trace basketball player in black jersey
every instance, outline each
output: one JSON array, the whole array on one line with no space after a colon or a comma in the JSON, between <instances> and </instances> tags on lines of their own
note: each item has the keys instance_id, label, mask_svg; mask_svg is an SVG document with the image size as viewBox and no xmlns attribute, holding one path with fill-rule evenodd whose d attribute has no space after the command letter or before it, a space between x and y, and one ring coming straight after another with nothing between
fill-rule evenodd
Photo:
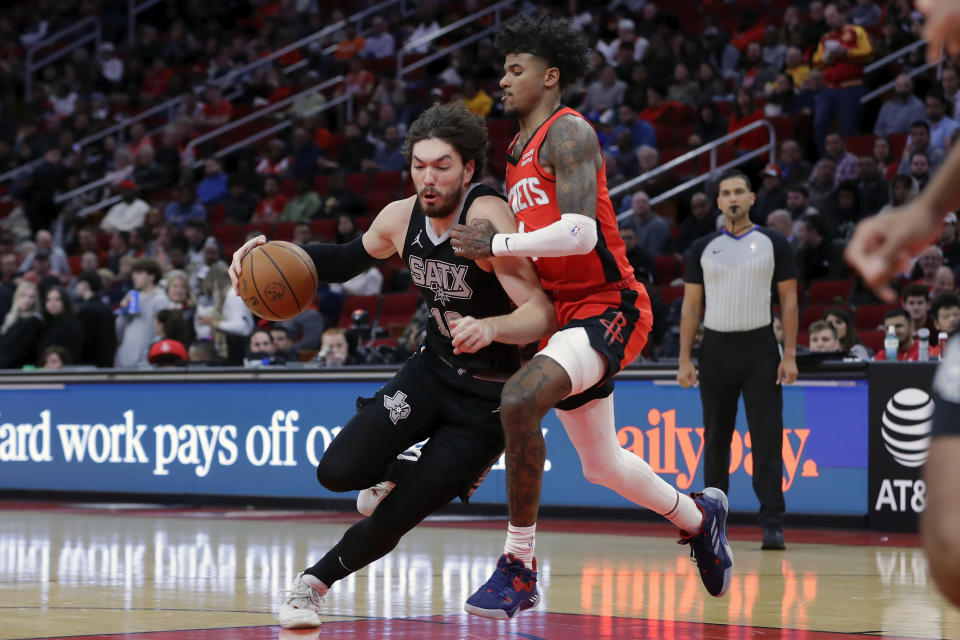
<instances>
[{"instance_id":1,"label":"basketball player in black jersey","mask_svg":"<svg viewBox=\"0 0 960 640\"><path fill-rule=\"evenodd\" d=\"M448 237L452 225L487 218L502 232L516 232L512 211L502 196L477 182L482 175L488 137L483 120L459 104L431 106L410 126L404 147L417 195L386 205L363 236L345 245L315 244L302 247L313 257L321 282L343 282L396 252L401 255L432 316L424 346L343 428L318 462L317 478L328 490L340 492L367 488L389 478L398 456L409 447L429 437L418 459L369 516L349 528L339 542L316 564L298 575L279 612L280 626L287 628L319 626L320 599L332 584L390 552L403 535L431 513L469 491L502 452L504 444L498 409L503 384L520 366L518 345L530 343L556 330L555 312L527 258L508 257L474 261L455 256ZM243 256L266 240L262 235L246 243L234 255L230 273L236 288Z\"/></svg>"}]
</instances>

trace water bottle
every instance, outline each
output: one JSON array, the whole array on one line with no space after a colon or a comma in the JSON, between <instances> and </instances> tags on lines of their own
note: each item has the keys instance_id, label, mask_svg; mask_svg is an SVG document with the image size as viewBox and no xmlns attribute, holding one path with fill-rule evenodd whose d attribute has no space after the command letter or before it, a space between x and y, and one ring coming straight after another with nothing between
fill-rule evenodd
<instances>
[{"instance_id":1,"label":"water bottle","mask_svg":"<svg viewBox=\"0 0 960 640\"><path fill-rule=\"evenodd\" d=\"M948 334L942 331L938 333L939 360L942 360L945 355L945 350L947 345L948 339Z\"/></svg>"},{"instance_id":2,"label":"water bottle","mask_svg":"<svg viewBox=\"0 0 960 640\"><path fill-rule=\"evenodd\" d=\"M918 361L929 361L929 329L923 327L918 330Z\"/></svg>"},{"instance_id":3,"label":"water bottle","mask_svg":"<svg viewBox=\"0 0 960 640\"><path fill-rule=\"evenodd\" d=\"M139 314L139 290L133 289L128 292L128 298L127 313L134 315Z\"/></svg>"},{"instance_id":4,"label":"water bottle","mask_svg":"<svg viewBox=\"0 0 960 640\"><path fill-rule=\"evenodd\" d=\"M896 361L899 347L899 341L896 334L894 325L888 326L886 335L884 341L884 345L885 357L887 361Z\"/></svg>"}]
</instances>

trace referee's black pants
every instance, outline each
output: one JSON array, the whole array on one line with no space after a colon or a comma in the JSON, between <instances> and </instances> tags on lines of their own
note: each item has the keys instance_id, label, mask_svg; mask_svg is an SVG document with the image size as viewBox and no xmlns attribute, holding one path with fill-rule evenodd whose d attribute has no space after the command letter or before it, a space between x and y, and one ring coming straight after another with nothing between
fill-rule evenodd
<instances>
[{"instance_id":1,"label":"referee's black pants","mask_svg":"<svg viewBox=\"0 0 960 640\"><path fill-rule=\"evenodd\" d=\"M783 437L782 388L775 382L781 355L772 329L770 325L753 330L738 332L705 331L699 357L699 384L704 419L704 484L728 492L731 443L735 425L739 395L743 395L750 438L753 464L753 487L761 506L759 514L761 526L782 525L785 508L782 486L783 465L782 448Z\"/></svg>"}]
</instances>

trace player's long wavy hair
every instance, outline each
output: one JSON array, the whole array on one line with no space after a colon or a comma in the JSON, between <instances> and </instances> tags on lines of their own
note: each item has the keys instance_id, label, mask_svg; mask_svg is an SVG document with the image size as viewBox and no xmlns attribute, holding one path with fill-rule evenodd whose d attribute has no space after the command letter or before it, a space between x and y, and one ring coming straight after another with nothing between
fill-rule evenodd
<instances>
[{"instance_id":1,"label":"player's long wavy hair","mask_svg":"<svg viewBox=\"0 0 960 640\"><path fill-rule=\"evenodd\" d=\"M475 166L472 181L477 183L484 175L488 143L488 132L483 118L470 112L464 104L459 102L434 105L423 112L409 127L404 142L403 153L408 166L412 159L412 149L417 142L430 138L442 140L454 147L460 156L464 165L468 164L470 160L474 160Z\"/></svg>"},{"instance_id":2,"label":"player's long wavy hair","mask_svg":"<svg viewBox=\"0 0 960 640\"><path fill-rule=\"evenodd\" d=\"M590 70L591 64L590 48L583 32L575 28L569 20L552 17L548 14L540 14L535 16L523 15L507 23L496 37L495 43L500 55L526 53L539 57L546 61L549 67L556 67L559 71L559 82L561 90L578 82Z\"/></svg>"}]
</instances>

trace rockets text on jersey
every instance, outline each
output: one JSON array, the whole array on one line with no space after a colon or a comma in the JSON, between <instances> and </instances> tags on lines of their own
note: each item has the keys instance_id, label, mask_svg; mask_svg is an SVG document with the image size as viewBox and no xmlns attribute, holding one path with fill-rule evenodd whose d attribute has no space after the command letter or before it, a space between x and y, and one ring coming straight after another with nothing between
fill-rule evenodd
<instances>
[{"instance_id":1,"label":"rockets text on jersey","mask_svg":"<svg viewBox=\"0 0 960 640\"><path fill-rule=\"evenodd\" d=\"M516 214L530 207L534 206L549 205L550 201L548 194L541 185L539 178L535 176L520 178L510 189L508 195L508 201L515 215Z\"/></svg>"}]
</instances>

